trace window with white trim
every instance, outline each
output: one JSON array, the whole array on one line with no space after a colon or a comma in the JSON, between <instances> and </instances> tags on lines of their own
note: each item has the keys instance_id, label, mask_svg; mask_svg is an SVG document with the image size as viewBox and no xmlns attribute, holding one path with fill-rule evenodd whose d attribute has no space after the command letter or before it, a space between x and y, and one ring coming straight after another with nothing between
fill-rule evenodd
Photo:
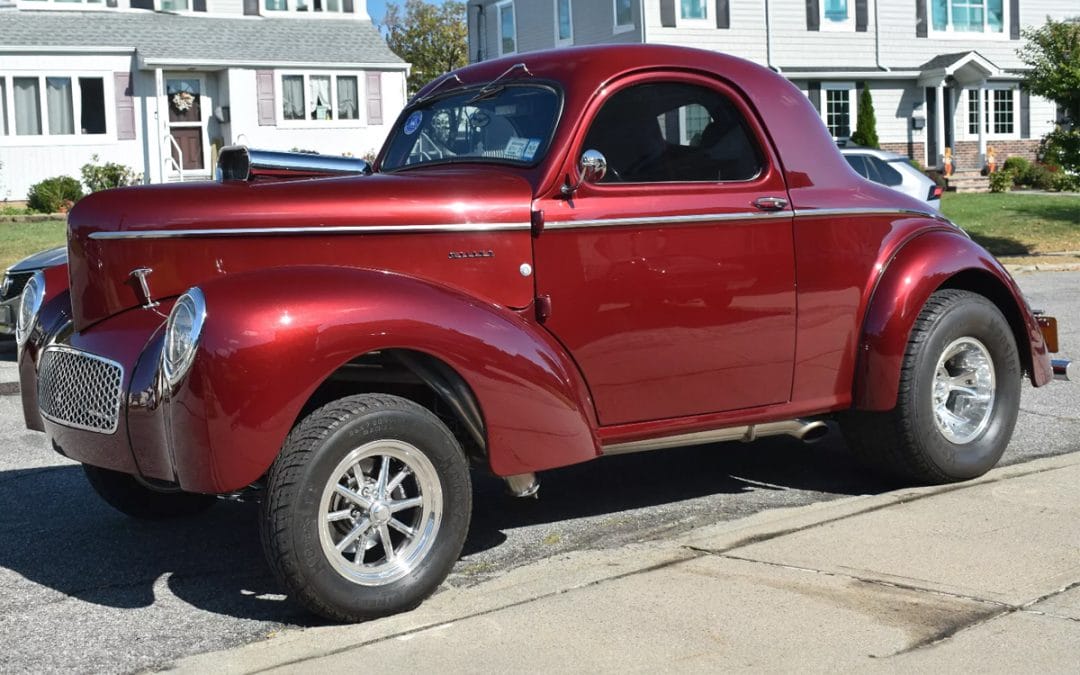
<instances>
[{"instance_id":1,"label":"window with white trim","mask_svg":"<svg viewBox=\"0 0 1080 675\"><path fill-rule=\"evenodd\" d=\"M515 9L513 0L507 0L496 5L497 15L498 38L499 54L503 55L516 53L517 49Z\"/></svg>"},{"instance_id":2,"label":"window with white trim","mask_svg":"<svg viewBox=\"0 0 1080 675\"><path fill-rule=\"evenodd\" d=\"M849 30L854 27L853 14L848 0L822 0L819 4L820 18L819 26L821 30Z\"/></svg>"},{"instance_id":3,"label":"window with white trim","mask_svg":"<svg viewBox=\"0 0 1080 675\"><path fill-rule=\"evenodd\" d=\"M949 33L968 33L972 32L993 33L1006 33L1006 14L1004 10L1004 0L931 0L931 26L934 32Z\"/></svg>"},{"instance_id":4,"label":"window with white trim","mask_svg":"<svg viewBox=\"0 0 1080 675\"><path fill-rule=\"evenodd\" d=\"M352 126L360 122L360 100L359 76L355 74L301 73L281 73L281 102L279 108L281 119L285 125L296 124Z\"/></svg>"},{"instance_id":5,"label":"window with white trim","mask_svg":"<svg viewBox=\"0 0 1080 675\"><path fill-rule=\"evenodd\" d=\"M189 11L190 7L189 0L158 0L158 4L160 11L173 12L184 12Z\"/></svg>"},{"instance_id":6,"label":"window with white trim","mask_svg":"<svg viewBox=\"0 0 1080 675\"><path fill-rule=\"evenodd\" d=\"M822 84L822 91L823 97L821 114L830 133L834 138L848 138L853 131L856 114L856 99L854 86L850 84Z\"/></svg>"},{"instance_id":7,"label":"window with white trim","mask_svg":"<svg viewBox=\"0 0 1080 675\"><path fill-rule=\"evenodd\" d=\"M284 12L305 13L345 13L343 0L263 0L264 11L268 13ZM186 3L189 0L178 0Z\"/></svg>"},{"instance_id":8,"label":"window with white trim","mask_svg":"<svg viewBox=\"0 0 1080 675\"><path fill-rule=\"evenodd\" d=\"M555 10L555 44L559 46L573 45L573 39L572 0L555 0L554 4Z\"/></svg>"},{"instance_id":9,"label":"window with white trim","mask_svg":"<svg viewBox=\"0 0 1080 675\"><path fill-rule=\"evenodd\" d=\"M626 32L633 29L635 26L633 18L632 4L632 0L613 0L613 10L614 22L613 31L616 33Z\"/></svg>"},{"instance_id":10,"label":"window with white trim","mask_svg":"<svg viewBox=\"0 0 1080 675\"><path fill-rule=\"evenodd\" d=\"M984 120L986 127L986 133L991 136L1011 136L1017 133L1015 118L1015 113L1017 109L1016 97L1019 89L1011 88L995 88L984 91ZM967 129L970 137L977 137L979 133L978 98L978 89L973 89L966 90L968 101Z\"/></svg>"},{"instance_id":11,"label":"window with white trim","mask_svg":"<svg viewBox=\"0 0 1080 675\"><path fill-rule=\"evenodd\" d=\"M684 20L708 20L707 4L706 0L680 0L680 18Z\"/></svg>"},{"instance_id":12,"label":"window with white trim","mask_svg":"<svg viewBox=\"0 0 1080 675\"><path fill-rule=\"evenodd\" d=\"M104 77L84 77L65 75L36 75L0 77L0 136L58 136L73 137L103 135L107 133Z\"/></svg>"}]
</instances>

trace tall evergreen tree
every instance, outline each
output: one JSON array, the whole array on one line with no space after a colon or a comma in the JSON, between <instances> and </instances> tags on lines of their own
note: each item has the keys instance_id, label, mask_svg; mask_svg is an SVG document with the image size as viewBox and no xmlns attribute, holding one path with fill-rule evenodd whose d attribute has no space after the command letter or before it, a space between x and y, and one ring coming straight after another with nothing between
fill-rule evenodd
<instances>
[{"instance_id":1,"label":"tall evergreen tree","mask_svg":"<svg viewBox=\"0 0 1080 675\"><path fill-rule=\"evenodd\" d=\"M876 116L869 87L864 87L858 103L856 131L851 135L851 141L861 146L871 148L880 148L876 126Z\"/></svg>"}]
</instances>

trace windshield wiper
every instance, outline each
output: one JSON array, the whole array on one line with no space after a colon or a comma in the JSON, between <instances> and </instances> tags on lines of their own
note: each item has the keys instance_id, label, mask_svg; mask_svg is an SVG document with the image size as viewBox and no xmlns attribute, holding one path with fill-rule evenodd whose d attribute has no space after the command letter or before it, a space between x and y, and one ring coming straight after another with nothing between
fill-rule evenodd
<instances>
[{"instance_id":1,"label":"windshield wiper","mask_svg":"<svg viewBox=\"0 0 1080 675\"><path fill-rule=\"evenodd\" d=\"M498 83L515 71L520 69L528 76L533 77L533 75L522 61L512 66L486 85L472 98L466 104L472 104L502 90L503 86L498 86Z\"/></svg>"},{"instance_id":2,"label":"windshield wiper","mask_svg":"<svg viewBox=\"0 0 1080 675\"><path fill-rule=\"evenodd\" d=\"M444 84L454 79L459 85L464 85L464 84L460 77L455 73L451 73L446 76L435 85L432 88L429 92L422 97L415 100L410 103L409 108L420 104L432 98Z\"/></svg>"}]
</instances>

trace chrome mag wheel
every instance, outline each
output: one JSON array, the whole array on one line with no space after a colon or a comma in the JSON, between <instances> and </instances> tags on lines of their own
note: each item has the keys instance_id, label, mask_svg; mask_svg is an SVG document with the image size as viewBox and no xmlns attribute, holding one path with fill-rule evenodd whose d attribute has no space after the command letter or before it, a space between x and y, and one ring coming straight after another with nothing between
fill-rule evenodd
<instances>
[{"instance_id":1,"label":"chrome mag wheel","mask_svg":"<svg viewBox=\"0 0 1080 675\"><path fill-rule=\"evenodd\" d=\"M995 399L995 370L991 354L983 343L972 337L962 337L950 343L943 351L936 365L933 386L933 410L936 426L945 438L956 445L968 444L978 438L988 426L992 418Z\"/></svg>"},{"instance_id":2,"label":"chrome mag wheel","mask_svg":"<svg viewBox=\"0 0 1080 675\"><path fill-rule=\"evenodd\" d=\"M365 586L383 586L407 576L417 568L433 548L443 516L443 495L437 472L431 461L416 447L400 440L377 440L365 444L347 453L332 472L321 497L318 525L320 542L327 560L336 571L350 581Z\"/></svg>"}]
</instances>

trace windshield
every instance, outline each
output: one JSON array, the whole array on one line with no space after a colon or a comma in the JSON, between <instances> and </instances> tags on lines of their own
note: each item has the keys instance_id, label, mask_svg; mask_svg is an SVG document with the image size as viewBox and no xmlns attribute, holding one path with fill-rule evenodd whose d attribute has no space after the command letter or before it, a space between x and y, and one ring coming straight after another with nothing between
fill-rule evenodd
<instances>
[{"instance_id":1,"label":"windshield","mask_svg":"<svg viewBox=\"0 0 1080 675\"><path fill-rule=\"evenodd\" d=\"M388 171L410 166L463 161L490 161L526 165L532 165L540 161L546 152L559 114L560 100L558 93L549 86L506 84L479 90L475 89L424 102L410 109L392 133L389 147L380 170Z\"/></svg>"}]
</instances>

